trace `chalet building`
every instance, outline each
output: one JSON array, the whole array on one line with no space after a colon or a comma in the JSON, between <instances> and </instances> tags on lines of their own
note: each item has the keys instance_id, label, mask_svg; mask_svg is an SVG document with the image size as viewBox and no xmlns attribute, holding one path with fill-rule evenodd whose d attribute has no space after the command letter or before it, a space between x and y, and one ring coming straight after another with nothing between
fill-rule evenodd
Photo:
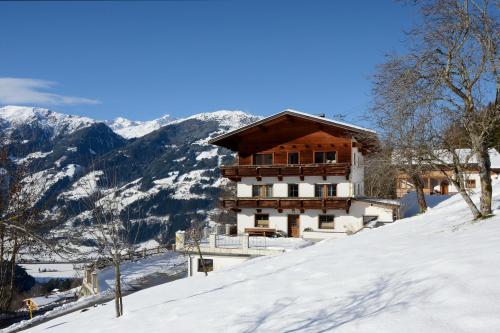
<instances>
[{"instance_id":1,"label":"chalet building","mask_svg":"<svg viewBox=\"0 0 500 333\"><path fill-rule=\"evenodd\" d=\"M223 207L237 212L237 229L239 234L256 234L266 235L282 232L291 237L301 237L314 239L335 238L361 230L368 221L392 222L397 214L397 204L364 197L364 157L377 148L378 140L374 131L346 123L291 110L287 110L212 139L211 144L227 148L237 153L237 164L221 166L222 175L237 183L237 197L222 200Z\"/></svg>"},{"instance_id":2,"label":"chalet building","mask_svg":"<svg viewBox=\"0 0 500 333\"><path fill-rule=\"evenodd\" d=\"M424 194L431 195L446 195L459 193L457 188L449 182L447 176L442 172L446 172L450 176L453 174L451 164L439 166L444 171L438 171L433 168L429 167L429 170L423 172L422 176L424 183ZM466 184L466 189L473 191L480 191L480 182L479 171L475 157L469 149L459 149L456 154L464 161L462 166L465 170ZM408 193L414 191L414 187L406 173L400 172L397 177L396 184L396 191L397 197L402 197ZM490 148L489 153L491 164L491 176L493 180L498 179L500 172L500 155L496 149ZM442 160L446 161L452 158L443 155Z\"/></svg>"}]
</instances>

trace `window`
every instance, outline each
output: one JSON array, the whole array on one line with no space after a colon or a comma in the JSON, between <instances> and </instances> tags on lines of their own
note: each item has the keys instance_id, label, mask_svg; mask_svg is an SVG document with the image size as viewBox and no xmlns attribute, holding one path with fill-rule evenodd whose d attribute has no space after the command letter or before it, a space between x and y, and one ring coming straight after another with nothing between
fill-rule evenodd
<instances>
[{"instance_id":1,"label":"window","mask_svg":"<svg viewBox=\"0 0 500 333\"><path fill-rule=\"evenodd\" d=\"M197 271L200 272L209 272L213 271L213 259L198 259L198 266Z\"/></svg>"},{"instance_id":2,"label":"window","mask_svg":"<svg viewBox=\"0 0 500 333\"><path fill-rule=\"evenodd\" d=\"M323 197L323 184L315 184L315 197Z\"/></svg>"},{"instance_id":3,"label":"window","mask_svg":"<svg viewBox=\"0 0 500 333\"><path fill-rule=\"evenodd\" d=\"M268 184L264 185L252 185L252 195L253 197L270 198L273 196L273 185L271 184Z\"/></svg>"},{"instance_id":4,"label":"window","mask_svg":"<svg viewBox=\"0 0 500 333\"><path fill-rule=\"evenodd\" d=\"M267 214L256 214L255 217L255 227L259 227L268 228L269 226L269 215Z\"/></svg>"},{"instance_id":5,"label":"window","mask_svg":"<svg viewBox=\"0 0 500 333\"><path fill-rule=\"evenodd\" d=\"M298 184L288 184L288 197L298 197L299 195L299 188Z\"/></svg>"},{"instance_id":6,"label":"window","mask_svg":"<svg viewBox=\"0 0 500 333\"><path fill-rule=\"evenodd\" d=\"M271 154L254 154L254 165L269 165L273 164L273 155Z\"/></svg>"},{"instance_id":7,"label":"window","mask_svg":"<svg viewBox=\"0 0 500 333\"><path fill-rule=\"evenodd\" d=\"M336 191L337 189L337 184L315 184L315 197L336 197L337 195Z\"/></svg>"},{"instance_id":8,"label":"window","mask_svg":"<svg viewBox=\"0 0 500 333\"><path fill-rule=\"evenodd\" d=\"M466 187L469 188L476 188L476 180L474 179L467 179L466 182Z\"/></svg>"},{"instance_id":9,"label":"window","mask_svg":"<svg viewBox=\"0 0 500 333\"><path fill-rule=\"evenodd\" d=\"M288 155L288 164L299 164L299 153L297 152L289 152Z\"/></svg>"},{"instance_id":10,"label":"window","mask_svg":"<svg viewBox=\"0 0 500 333\"><path fill-rule=\"evenodd\" d=\"M315 152L314 158L314 162L317 163L336 163L336 152L334 151L331 151L327 152Z\"/></svg>"},{"instance_id":11,"label":"window","mask_svg":"<svg viewBox=\"0 0 500 333\"><path fill-rule=\"evenodd\" d=\"M252 197L260 197L260 189L261 185L252 185Z\"/></svg>"},{"instance_id":12,"label":"window","mask_svg":"<svg viewBox=\"0 0 500 333\"><path fill-rule=\"evenodd\" d=\"M319 218L319 229L334 229L334 215L320 215Z\"/></svg>"},{"instance_id":13,"label":"window","mask_svg":"<svg viewBox=\"0 0 500 333\"><path fill-rule=\"evenodd\" d=\"M336 184L329 184L327 185L326 186L326 196L329 197L335 197L336 195Z\"/></svg>"}]
</instances>

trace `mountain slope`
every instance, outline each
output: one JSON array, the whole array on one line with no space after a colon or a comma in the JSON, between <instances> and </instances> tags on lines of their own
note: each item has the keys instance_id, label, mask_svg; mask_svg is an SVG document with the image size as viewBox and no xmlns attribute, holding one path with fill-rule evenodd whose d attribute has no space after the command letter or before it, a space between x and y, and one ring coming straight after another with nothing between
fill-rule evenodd
<instances>
[{"instance_id":1,"label":"mountain slope","mask_svg":"<svg viewBox=\"0 0 500 333\"><path fill-rule=\"evenodd\" d=\"M101 188L121 200L120 211L126 219L133 219L139 233L134 239L139 242L151 240L165 241L172 240L174 230L187 228L193 220L207 220L217 203L221 187L226 181L220 178L218 168L221 163L232 163L233 152L207 144L210 138L235 128L248 124L260 118L240 111L219 111L199 114L183 119L171 121L167 116L147 123L127 123L119 130L129 130L142 125L143 135L128 140L114 131L104 122L93 121L87 118L69 116L43 109L23 107L5 107L0 109L0 123L7 129L2 132L4 145L8 150L12 163L7 169L11 170L20 165L27 165L32 174L26 181L34 184L30 190L37 192L37 204L58 227L54 232L61 238L79 230L82 224L89 224L92 214L84 209L89 207L89 189ZM89 245L89 240L81 235L75 239Z\"/></svg>"},{"instance_id":2,"label":"mountain slope","mask_svg":"<svg viewBox=\"0 0 500 333\"><path fill-rule=\"evenodd\" d=\"M171 327L177 332L328 332L454 332L500 332L500 284L500 215L474 224L469 212L459 196L454 196L420 216L399 221L391 225L362 232L344 239L325 241L311 247L273 257L261 257L226 270L212 273L209 277L192 277L144 290L124 298L125 316L115 319L113 303L83 312L73 313L32 328L29 332L100 332L155 332ZM494 193L495 214L500 213L500 188L496 183Z\"/></svg>"}]
</instances>

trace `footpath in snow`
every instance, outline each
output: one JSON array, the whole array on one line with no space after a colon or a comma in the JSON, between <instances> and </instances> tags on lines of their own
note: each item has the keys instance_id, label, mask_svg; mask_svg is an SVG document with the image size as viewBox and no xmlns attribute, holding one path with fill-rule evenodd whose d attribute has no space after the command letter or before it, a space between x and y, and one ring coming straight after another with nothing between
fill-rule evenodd
<instances>
[{"instance_id":1,"label":"footpath in snow","mask_svg":"<svg viewBox=\"0 0 500 333\"><path fill-rule=\"evenodd\" d=\"M470 214L459 196L455 196L433 208L427 213L376 229L368 230L340 240L324 241L312 246L272 257L261 257L204 277L192 277L140 291L124 298L124 317L115 318L112 303L82 312L75 312L32 328L29 332L123 332L158 332L168 330L179 332L329 332L454 332L500 332L500 215L480 222L472 223ZM496 186L493 205L496 214L500 214L500 191Z\"/></svg>"}]
</instances>

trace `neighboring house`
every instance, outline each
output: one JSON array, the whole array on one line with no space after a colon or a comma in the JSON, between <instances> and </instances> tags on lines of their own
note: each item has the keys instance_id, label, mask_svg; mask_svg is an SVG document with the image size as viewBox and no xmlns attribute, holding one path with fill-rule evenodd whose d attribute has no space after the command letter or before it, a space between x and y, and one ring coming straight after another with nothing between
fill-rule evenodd
<instances>
[{"instance_id":1,"label":"neighboring house","mask_svg":"<svg viewBox=\"0 0 500 333\"><path fill-rule=\"evenodd\" d=\"M237 152L237 162L233 165L221 166L222 175L237 183L237 197L222 200L223 207L237 212L237 229L239 234L250 234L271 235L279 231L291 237L301 237L314 239L335 238L360 231L369 221L392 222L397 214L398 204L364 197L364 157L377 148L378 142L375 131L350 124L292 110L287 110L212 139L211 143Z\"/></svg>"},{"instance_id":2,"label":"neighboring house","mask_svg":"<svg viewBox=\"0 0 500 333\"><path fill-rule=\"evenodd\" d=\"M424 194L431 195L443 195L454 194L458 192L457 188L450 182L444 172L449 176L453 175L451 164L451 155L445 152L435 154L440 155L441 163L431 163L436 166L429 166L428 169L421 174L424 182ZM477 164L476 158L470 149L458 149L457 154L463 162L462 166L466 172L465 175L466 188L473 191L480 190L480 183L479 170ZM396 181L396 191L397 197L402 197L408 193L414 191L414 187L408 176L405 172L399 172ZM492 179L498 179L500 172L500 154L495 148L490 148L489 153L491 164L491 175ZM443 170L436 170L437 167Z\"/></svg>"}]
</instances>

